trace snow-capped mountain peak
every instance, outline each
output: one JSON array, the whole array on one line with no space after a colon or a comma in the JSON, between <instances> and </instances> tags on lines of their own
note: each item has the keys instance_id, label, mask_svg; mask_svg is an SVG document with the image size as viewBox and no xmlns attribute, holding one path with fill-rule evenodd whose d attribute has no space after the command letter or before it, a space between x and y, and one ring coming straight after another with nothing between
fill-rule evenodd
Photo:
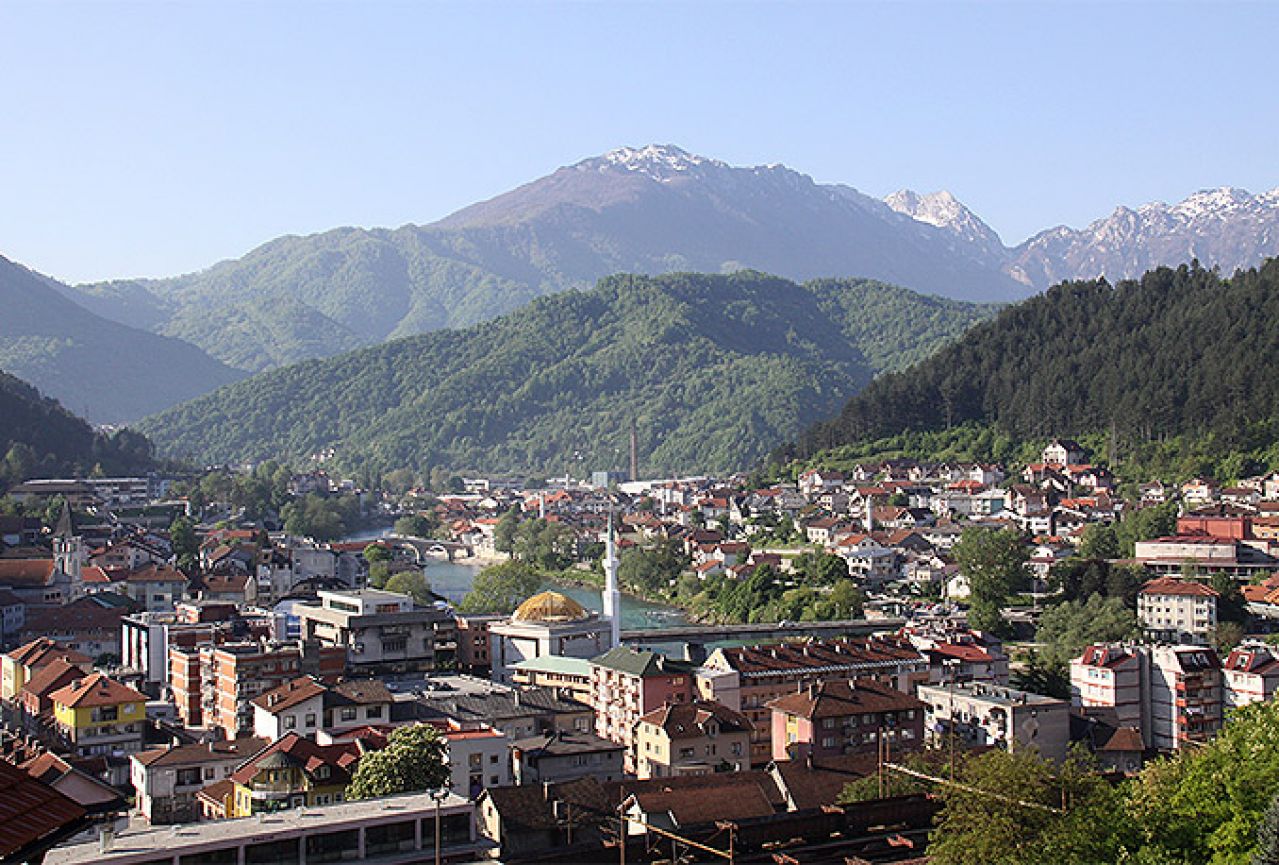
<instances>
[{"instance_id":1,"label":"snow-capped mountain peak","mask_svg":"<svg viewBox=\"0 0 1279 865\"><path fill-rule=\"evenodd\" d=\"M623 147L612 150L599 157L587 160L580 165L603 171L618 170L642 174L657 180L667 180L677 176L686 175L708 168L728 168L726 163L693 154L673 145L650 144L642 147Z\"/></svg>"},{"instance_id":2,"label":"snow-capped mountain peak","mask_svg":"<svg viewBox=\"0 0 1279 865\"><path fill-rule=\"evenodd\" d=\"M909 189L902 189L884 198L884 203L893 210L916 221L944 230L966 242L976 246L988 254L1002 255L1005 247L995 231L946 190L925 194L921 194Z\"/></svg>"}]
</instances>

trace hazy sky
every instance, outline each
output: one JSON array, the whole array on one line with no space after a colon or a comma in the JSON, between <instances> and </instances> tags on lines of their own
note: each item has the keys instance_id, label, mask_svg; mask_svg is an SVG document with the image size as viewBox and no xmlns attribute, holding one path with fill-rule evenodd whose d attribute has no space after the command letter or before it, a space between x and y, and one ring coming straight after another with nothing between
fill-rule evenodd
<instances>
[{"instance_id":1,"label":"hazy sky","mask_svg":"<svg viewBox=\"0 0 1279 865\"><path fill-rule=\"evenodd\" d=\"M0 254L69 281L168 275L202 268L284 233L308 233L341 225L386 226L426 222L614 146L661 141L736 164L782 162L821 181L841 181L880 196L899 188L950 189L1012 243L1053 224L1081 225L1123 203L1178 199L1199 188L1229 184L1257 191L1279 186L1279 95L1273 63L1279 13L1274 4L1114 4L596 3L57 3L0 2Z\"/></svg>"}]
</instances>

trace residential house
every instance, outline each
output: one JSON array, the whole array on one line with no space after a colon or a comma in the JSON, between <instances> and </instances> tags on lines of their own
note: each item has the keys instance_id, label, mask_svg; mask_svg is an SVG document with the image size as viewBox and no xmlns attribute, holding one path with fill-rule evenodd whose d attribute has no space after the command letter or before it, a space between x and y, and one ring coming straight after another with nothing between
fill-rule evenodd
<instances>
[{"instance_id":1,"label":"residential house","mask_svg":"<svg viewBox=\"0 0 1279 865\"><path fill-rule=\"evenodd\" d=\"M22 689L38 670L56 660L62 660L71 665L85 669L91 668L93 659L76 650L69 649L46 637L38 637L0 657L0 699L9 705L17 700Z\"/></svg>"},{"instance_id":2,"label":"residential house","mask_svg":"<svg viewBox=\"0 0 1279 865\"><path fill-rule=\"evenodd\" d=\"M828 757L859 753L880 753L882 747L897 752L923 747L925 705L912 696L869 679L828 679L803 686L793 693L770 701L773 760L802 760L811 757Z\"/></svg>"},{"instance_id":3,"label":"residential house","mask_svg":"<svg viewBox=\"0 0 1279 865\"><path fill-rule=\"evenodd\" d=\"M343 801L345 792L363 751L359 742L320 745L295 733L290 733L253 756L230 776L234 788L230 817L244 817L305 806L320 806Z\"/></svg>"},{"instance_id":4,"label":"residential house","mask_svg":"<svg viewBox=\"0 0 1279 865\"><path fill-rule=\"evenodd\" d=\"M1271 700L1279 690L1279 659L1272 648L1262 644L1246 643L1232 650L1223 665L1223 704L1227 709Z\"/></svg>"},{"instance_id":5,"label":"residential house","mask_svg":"<svg viewBox=\"0 0 1279 865\"><path fill-rule=\"evenodd\" d=\"M1043 449L1041 457L1043 463L1056 466L1063 466L1083 463L1086 459L1086 452L1080 444L1072 439L1061 438L1054 439Z\"/></svg>"},{"instance_id":6,"label":"residential house","mask_svg":"<svg viewBox=\"0 0 1279 865\"><path fill-rule=\"evenodd\" d=\"M70 750L80 756L112 755L118 753L131 754L141 750L147 696L100 673L94 673L48 694L52 705L55 724L60 737Z\"/></svg>"},{"instance_id":7,"label":"residential house","mask_svg":"<svg viewBox=\"0 0 1279 865\"><path fill-rule=\"evenodd\" d=\"M728 771L740 771L750 767L750 741L753 725L743 714L715 701L699 700L691 702L666 705L642 716L637 723L633 748L637 776L642 779Z\"/></svg>"},{"instance_id":8,"label":"residential house","mask_svg":"<svg viewBox=\"0 0 1279 865\"><path fill-rule=\"evenodd\" d=\"M240 765L271 743L269 739L247 737L233 740L163 747L142 751L131 756L131 782L136 794L136 806L146 820L153 824L161 824L194 822L200 818L196 795L206 786L229 778Z\"/></svg>"},{"instance_id":9,"label":"residential house","mask_svg":"<svg viewBox=\"0 0 1279 865\"><path fill-rule=\"evenodd\" d=\"M601 782L620 781L624 776L624 756L629 747L589 733L559 732L526 738L513 743L511 756L514 767L514 776L516 784L537 784L561 782L589 776Z\"/></svg>"}]
</instances>

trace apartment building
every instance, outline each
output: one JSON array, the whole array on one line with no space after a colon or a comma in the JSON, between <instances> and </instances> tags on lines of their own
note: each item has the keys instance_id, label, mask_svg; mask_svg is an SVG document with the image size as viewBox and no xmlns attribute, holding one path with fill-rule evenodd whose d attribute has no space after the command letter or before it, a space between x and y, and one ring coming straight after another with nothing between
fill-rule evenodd
<instances>
[{"instance_id":1,"label":"apartment building","mask_svg":"<svg viewBox=\"0 0 1279 865\"><path fill-rule=\"evenodd\" d=\"M188 724L198 715L197 725L221 730L229 740L253 731L253 708L250 702L258 696L302 675L312 675L327 681L339 679L345 668L346 653L344 648L321 646L312 641L285 643L256 640L201 646L189 649L174 647L170 649L171 689L179 716Z\"/></svg>"},{"instance_id":2,"label":"apartment building","mask_svg":"<svg viewBox=\"0 0 1279 865\"><path fill-rule=\"evenodd\" d=\"M595 713L595 733L602 738L623 745L629 756L634 740L634 729L640 717L666 704L688 702L693 696L693 664L668 658L658 653L619 646L591 660L591 692L590 701ZM628 758L626 771L635 771Z\"/></svg>"},{"instance_id":3,"label":"apartment building","mask_svg":"<svg viewBox=\"0 0 1279 865\"><path fill-rule=\"evenodd\" d=\"M1069 702L1002 686L975 682L920 686L916 695L927 705L926 726L937 742L946 743L952 734L962 744L973 746L991 746L1011 750L1015 747L1034 747L1046 759L1061 761L1066 757L1069 741Z\"/></svg>"},{"instance_id":4,"label":"apartment building","mask_svg":"<svg viewBox=\"0 0 1279 865\"><path fill-rule=\"evenodd\" d=\"M699 697L714 700L743 713L752 724L750 764L762 767L772 759L770 702L794 692L802 685L829 679L867 678L909 694L929 679L929 661L920 651L900 642L869 638L860 640L817 641L716 649L697 672L696 690Z\"/></svg>"},{"instance_id":5,"label":"apartment building","mask_svg":"<svg viewBox=\"0 0 1279 865\"><path fill-rule=\"evenodd\" d=\"M1128 729L1139 731L1143 746L1164 751L1178 750L1188 742L1205 741L1220 728L1226 698L1222 666L1213 650L1204 647L1183 645L1129 646L1097 644L1086 648L1080 657L1071 661L1072 703L1083 711L1084 715L1117 731ZM1251 700L1253 688L1265 694L1264 679L1275 676L1279 671L1265 667L1270 661L1245 651L1234 657L1241 691L1232 699ZM1262 681L1255 683L1252 677L1263 671Z\"/></svg>"},{"instance_id":6,"label":"apartment building","mask_svg":"<svg viewBox=\"0 0 1279 865\"><path fill-rule=\"evenodd\" d=\"M318 591L319 605L299 605L297 609L303 638L318 640L322 645L342 648L347 652L349 669L369 675L427 671L435 669L437 630L453 631L452 617L446 612L430 607L418 607L410 596L370 589L341 592Z\"/></svg>"},{"instance_id":7,"label":"apartment building","mask_svg":"<svg viewBox=\"0 0 1279 865\"><path fill-rule=\"evenodd\" d=\"M1137 609L1139 623L1150 641L1183 644L1208 645L1217 627L1217 603L1218 593L1209 586L1198 582L1165 577L1153 580L1145 584L1138 594Z\"/></svg>"},{"instance_id":8,"label":"apartment building","mask_svg":"<svg viewBox=\"0 0 1279 865\"><path fill-rule=\"evenodd\" d=\"M772 713L770 732L774 760L807 759L813 757L830 757L861 753L876 754L885 742L895 752L923 747L925 704L914 697L869 679L855 680L838 679L810 683L793 693L771 701L768 705Z\"/></svg>"}]
</instances>

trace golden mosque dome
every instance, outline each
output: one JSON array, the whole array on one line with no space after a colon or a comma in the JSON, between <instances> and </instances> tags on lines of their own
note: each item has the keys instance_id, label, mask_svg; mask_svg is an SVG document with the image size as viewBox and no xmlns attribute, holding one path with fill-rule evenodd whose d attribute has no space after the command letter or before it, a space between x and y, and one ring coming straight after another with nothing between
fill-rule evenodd
<instances>
[{"instance_id":1,"label":"golden mosque dome","mask_svg":"<svg viewBox=\"0 0 1279 865\"><path fill-rule=\"evenodd\" d=\"M552 591L544 591L527 599L517 608L512 617L512 621L539 622L571 622L587 620L591 615L581 604L562 594Z\"/></svg>"}]
</instances>

